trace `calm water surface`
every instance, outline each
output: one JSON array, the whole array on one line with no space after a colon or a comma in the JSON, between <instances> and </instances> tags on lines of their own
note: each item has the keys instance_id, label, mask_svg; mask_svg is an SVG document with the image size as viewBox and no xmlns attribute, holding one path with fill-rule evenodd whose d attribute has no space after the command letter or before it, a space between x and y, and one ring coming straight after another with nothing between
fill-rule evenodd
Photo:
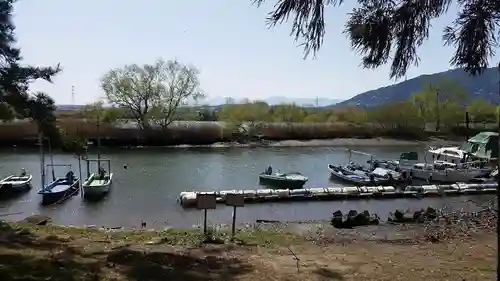
<instances>
[{"instance_id":1,"label":"calm water surface","mask_svg":"<svg viewBox=\"0 0 500 281\"><path fill-rule=\"evenodd\" d=\"M167 226L188 227L202 223L203 215L201 211L182 209L177 201L180 192L192 190L202 191L263 188L258 186L258 174L270 165L283 171L298 171L309 177L308 187L325 187L340 184L329 181L328 163L339 164L347 162L349 154L338 148L315 147L307 148L249 148L158 149L108 150L102 156L112 160L112 171L114 175L113 187L109 196L100 202L94 203L84 202L80 196L76 196L59 205L42 207L40 203L41 197L36 192L41 187L39 154L35 151L0 151L0 175L6 176L11 173L18 173L23 167L33 174L33 188L29 193L7 201L0 201L0 214L12 214L1 218L17 220L32 214L42 214L51 217L56 223L78 225L84 225L138 227L141 220L148 222L148 228L159 228ZM442 199L410 199L358 201L306 202L254 204L238 209L237 220L241 223L253 222L257 219L280 220L316 220L327 219L335 210L347 211L351 209L366 210L384 216L395 209L419 208L430 205L440 207L445 205L460 206L465 199L487 202L492 196L475 196L470 198L458 197ZM374 154L381 158L397 158L402 151L416 150L416 147L352 147L352 149ZM217 210L209 211L209 222L214 223L230 223L233 209L219 204ZM73 156L66 154L58 154L53 157L56 164L68 163L73 165L74 171L78 176L78 162ZM353 160L366 163L368 156L353 155ZM65 168L60 168L55 172L61 176L65 174Z\"/></svg>"}]
</instances>

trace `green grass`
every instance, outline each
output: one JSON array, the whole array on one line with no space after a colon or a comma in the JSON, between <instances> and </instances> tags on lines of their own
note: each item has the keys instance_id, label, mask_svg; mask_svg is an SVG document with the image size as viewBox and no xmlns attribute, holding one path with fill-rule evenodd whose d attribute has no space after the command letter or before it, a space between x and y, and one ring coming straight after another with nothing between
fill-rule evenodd
<instances>
[{"instance_id":1,"label":"green grass","mask_svg":"<svg viewBox=\"0 0 500 281\"><path fill-rule=\"evenodd\" d=\"M72 227L66 227L54 225L39 226L27 223L11 223L10 226L18 231L23 231L38 234L64 236L69 239L87 239L91 241L108 241L114 243L160 244L165 244L187 246L199 245L201 243L205 242L222 244L231 242L231 234L229 230L224 229L217 232L210 228L206 236L201 229L182 229L174 228L162 231L140 230L124 230L106 231L92 228ZM237 231L234 242L239 244L246 245L269 247L280 246L287 246L299 242L305 241L304 237L293 233L282 231L270 230L248 229L250 230Z\"/></svg>"}]
</instances>

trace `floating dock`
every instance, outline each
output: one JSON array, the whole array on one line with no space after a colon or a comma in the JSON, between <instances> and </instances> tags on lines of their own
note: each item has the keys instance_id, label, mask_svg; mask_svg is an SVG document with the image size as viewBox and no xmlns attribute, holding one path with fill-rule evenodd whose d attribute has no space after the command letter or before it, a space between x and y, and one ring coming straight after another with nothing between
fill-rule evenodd
<instances>
[{"instance_id":1,"label":"floating dock","mask_svg":"<svg viewBox=\"0 0 500 281\"><path fill-rule=\"evenodd\" d=\"M498 184L494 183L467 184L462 183L447 185L430 185L408 186L403 191L391 186L357 187L352 186L346 187L315 188L297 189L269 189L247 190L230 190L207 192L200 192L192 191L181 192L179 199L181 206L186 208L195 207L197 194L215 194L218 203L225 203L226 194L243 194L246 203L261 203L285 201L302 201L325 200L339 200L374 199L399 198L418 198L436 196L461 196L476 194L489 194L497 192Z\"/></svg>"}]
</instances>

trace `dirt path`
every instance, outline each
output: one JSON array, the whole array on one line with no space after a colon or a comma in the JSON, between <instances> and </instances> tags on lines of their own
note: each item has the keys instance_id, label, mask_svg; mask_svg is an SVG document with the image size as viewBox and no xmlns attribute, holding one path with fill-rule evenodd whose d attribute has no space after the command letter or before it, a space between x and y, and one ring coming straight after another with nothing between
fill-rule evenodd
<instances>
[{"instance_id":1,"label":"dirt path","mask_svg":"<svg viewBox=\"0 0 500 281\"><path fill-rule=\"evenodd\" d=\"M212 244L188 245L189 233L164 236L125 234L111 237L99 232L54 230L38 227L34 229L3 227L0 231L0 276L2 281L19 280L43 281L100 280L169 280L196 281L219 280L288 280L403 280L407 281L426 280L494 280L496 267L496 235L492 233L476 235L465 240L456 240L435 244L427 243L415 245L397 244L385 242L365 241L346 244L325 244L298 238L283 237L283 242L290 245L273 245L260 242L254 245L228 244L216 245ZM298 267L293 253L299 258Z\"/></svg>"}]
</instances>

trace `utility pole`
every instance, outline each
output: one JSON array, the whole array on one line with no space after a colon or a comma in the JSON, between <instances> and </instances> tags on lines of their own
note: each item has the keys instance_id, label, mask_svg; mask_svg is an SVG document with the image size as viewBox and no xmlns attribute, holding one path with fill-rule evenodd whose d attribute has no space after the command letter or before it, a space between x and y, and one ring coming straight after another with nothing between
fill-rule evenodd
<instances>
[{"instance_id":1,"label":"utility pole","mask_svg":"<svg viewBox=\"0 0 500 281\"><path fill-rule=\"evenodd\" d=\"M73 85L71 89L72 101L72 105L75 105L75 94L74 87Z\"/></svg>"},{"instance_id":2,"label":"utility pole","mask_svg":"<svg viewBox=\"0 0 500 281\"><path fill-rule=\"evenodd\" d=\"M439 105L440 99L440 92L438 88L436 91L436 131L437 133L440 129L440 103Z\"/></svg>"}]
</instances>

